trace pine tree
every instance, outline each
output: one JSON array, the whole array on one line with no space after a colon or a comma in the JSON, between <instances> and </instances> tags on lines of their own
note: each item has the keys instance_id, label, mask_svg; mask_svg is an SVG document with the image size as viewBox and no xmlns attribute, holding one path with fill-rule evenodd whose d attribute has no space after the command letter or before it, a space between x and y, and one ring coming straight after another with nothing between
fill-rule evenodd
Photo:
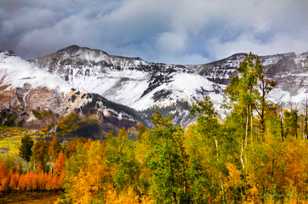
<instances>
[{"instance_id":1,"label":"pine tree","mask_svg":"<svg viewBox=\"0 0 308 204\"><path fill-rule=\"evenodd\" d=\"M290 109L292 110L285 110L284 113L284 119L285 137L290 136L295 136L297 139L298 135L298 118L299 118L298 114L298 110L294 109Z\"/></svg>"},{"instance_id":2,"label":"pine tree","mask_svg":"<svg viewBox=\"0 0 308 204\"><path fill-rule=\"evenodd\" d=\"M19 150L19 154L21 158L25 159L26 161L30 161L32 155L32 151L33 141L29 135L25 135L21 140L21 145Z\"/></svg>"},{"instance_id":3,"label":"pine tree","mask_svg":"<svg viewBox=\"0 0 308 204\"><path fill-rule=\"evenodd\" d=\"M39 169L44 170L47 162L48 160L48 148L47 144L45 140L45 138L41 138L34 144L33 151L33 161L35 162L35 166Z\"/></svg>"}]
</instances>

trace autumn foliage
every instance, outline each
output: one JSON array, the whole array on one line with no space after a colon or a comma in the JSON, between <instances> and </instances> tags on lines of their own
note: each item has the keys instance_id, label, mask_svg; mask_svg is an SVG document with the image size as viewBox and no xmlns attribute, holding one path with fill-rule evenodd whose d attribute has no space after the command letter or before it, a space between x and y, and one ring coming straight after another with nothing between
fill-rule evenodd
<instances>
[{"instance_id":1,"label":"autumn foliage","mask_svg":"<svg viewBox=\"0 0 308 204\"><path fill-rule=\"evenodd\" d=\"M63 193L57 203L71 203L90 204L95 203L118 204L144 204L159 203L168 204L193 203L307 203L308 197L308 145L307 141L308 127L308 104L304 115L298 111L285 109L266 100L266 96L275 84L266 79L259 58L250 54L241 65L239 77L234 78L226 90L226 94L229 98L228 102L229 114L222 120L217 113L209 97L195 104L190 112L196 117L196 121L185 128L174 124L171 117L165 117L158 113L152 115L152 128L140 127L139 131L134 130L134 135L129 131L122 129L115 134L104 135L104 140L76 139L68 140L62 143L58 141L57 136L71 135L76 131L79 120L76 114L72 114L60 120L59 130L50 137L36 138L31 151L26 151L28 156L23 159L24 164L19 164L17 159L12 162L0 161L0 192L19 191L41 191L62 189Z\"/></svg>"},{"instance_id":2,"label":"autumn foliage","mask_svg":"<svg viewBox=\"0 0 308 204\"><path fill-rule=\"evenodd\" d=\"M57 159L54 164L54 171L52 172L36 171L22 172L15 170L9 170L3 161L0 161L0 192L19 191L35 191L54 190L61 189L62 187L64 176L64 156L60 153Z\"/></svg>"}]
</instances>

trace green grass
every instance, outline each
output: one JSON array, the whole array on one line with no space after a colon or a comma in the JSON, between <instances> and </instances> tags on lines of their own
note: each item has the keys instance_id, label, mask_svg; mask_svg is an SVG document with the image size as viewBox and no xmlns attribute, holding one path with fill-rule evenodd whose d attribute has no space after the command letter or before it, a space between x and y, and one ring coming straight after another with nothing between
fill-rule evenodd
<instances>
[{"instance_id":1,"label":"green grass","mask_svg":"<svg viewBox=\"0 0 308 204\"><path fill-rule=\"evenodd\" d=\"M24 135L28 134L33 138L37 137L36 136L36 133L37 132L26 129L17 127L6 127L0 126L0 150L3 148L9 150L5 153L1 153L0 151L0 156L18 157L20 144L21 144L21 139Z\"/></svg>"},{"instance_id":2,"label":"green grass","mask_svg":"<svg viewBox=\"0 0 308 204\"><path fill-rule=\"evenodd\" d=\"M30 130L18 127L10 127L0 126L0 140L1 138L14 137L20 137L26 134L33 134L33 131L30 131Z\"/></svg>"},{"instance_id":3,"label":"green grass","mask_svg":"<svg viewBox=\"0 0 308 204\"><path fill-rule=\"evenodd\" d=\"M3 148L7 148L8 150L8 152L6 153L0 153L1 154L7 154L9 156L18 156L19 152L19 149L21 138L20 136L16 136L12 137L2 138L0 140L0 149Z\"/></svg>"}]
</instances>

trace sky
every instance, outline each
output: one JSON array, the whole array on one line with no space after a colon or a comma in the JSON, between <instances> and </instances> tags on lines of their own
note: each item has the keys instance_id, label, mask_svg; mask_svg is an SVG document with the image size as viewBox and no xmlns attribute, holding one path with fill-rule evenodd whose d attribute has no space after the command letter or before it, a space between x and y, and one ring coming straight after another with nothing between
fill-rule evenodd
<instances>
[{"instance_id":1,"label":"sky","mask_svg":"<svg viewBox=\"0 0 308 204\"><path fill-rule=\"evenodd\" d=\"M104 50L112 54L130 56L138 56L149 61L184 64L195 64L204 63L240 52L252 52L263 55L294 51L298 53L308 51L308 0L0 0L0 50L13 50L19 55L25 58L31 58L47 54L73 44Z\"/></svg>"}]
</instances>

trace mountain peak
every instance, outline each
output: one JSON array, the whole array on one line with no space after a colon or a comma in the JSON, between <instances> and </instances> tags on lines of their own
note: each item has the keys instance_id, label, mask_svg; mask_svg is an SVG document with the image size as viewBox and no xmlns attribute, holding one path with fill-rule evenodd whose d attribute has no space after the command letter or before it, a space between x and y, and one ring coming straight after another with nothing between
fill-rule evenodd
<instances>
[{"instance_id":1,"label":"mountain peak","mask_svg":"<svg viewBox=\"0 0 308 204\"><path fill-rule=\"evenodd\" d=\"M106 68L107 67L115 69L119 69L121 68L126 69L139 68L143 65L147 64L147 62L138 57L129 57L113 55L99 49L94 49L86 47L82 47L78 45L71 45L59 50L54 53L37 58L33 59L32 61L37 63L41 67L48 67L49 71L56 69L62 73L66 73L65 69L74 69L79 70L82 66L87 70L92 69L94 67ZM80 73L81 71L77 72Z\"/></svg>"},{"instance_id":2,"label":"mountain peak","mask_svg":"<svg viewBox=\"0 0 308 204\"><path fill-rule=\"evenodd\" d=\"M108 53L102 50L98 49L94 49L87 47L82 47L78 45L72 44L74 45L71 45L57 51L55 52L58 53L68 53L73 54L79 52L92 52L98 55L99 54L109 55Z\"/></svg>"},{"instance_id":3,"label":"mountain peak","mask_svg":"<svg viewBox=\"0 0 308 204\"><path fill-rule=\"evenodd\" d=\"M57 53L65 52L72 51L70 52L76 51L80 49L80 46L76 45L71 45L69 46L68 46L57 51Z\"/></svg>"},{"instance_id":4,"label":"mountain peak","mask_svg":"<svg viewBox=\"0 0 308 204\"><path fill-rule=\"evenodd\" d=\"M143 61L143 59L139 57L132 57L116 55L110 54L104 50L92 48L86 47L82 47L78 45L73 44L57 51L55 52L58 54L63 54L76 55L76 54L81 55L84 53L86 53L94 55L97 57L98 57L101 55L105 55L116 59L129 60L134 60Z\"/></svg>"}]
</instances>

